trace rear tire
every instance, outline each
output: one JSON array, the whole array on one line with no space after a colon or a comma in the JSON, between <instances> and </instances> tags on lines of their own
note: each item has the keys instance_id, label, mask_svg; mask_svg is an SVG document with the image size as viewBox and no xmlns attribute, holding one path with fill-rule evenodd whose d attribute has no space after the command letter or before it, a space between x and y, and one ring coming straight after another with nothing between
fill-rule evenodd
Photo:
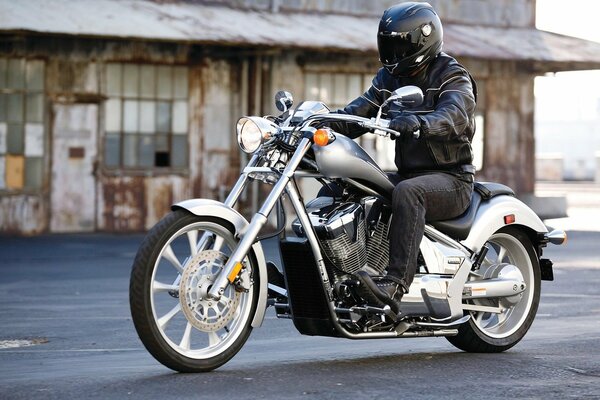
<instances>
[{"instance_id":1,"label":"rear tire","mask_svg":"<svg viewBox=\"0 0 600 400\"><path fill-rule=\"evenodd\" d=\"M251 322L256 310L258 295L258 274L252 254L244 261L253 283L248 292L239 292L230 284L220 301L214 302L204 297L212 282L237 244L230 224L222 219L196 216L184 210L178 210L166 216L149 232L139 249L133 264L130 282L130 305L133 322L139 337L146 348L157 360L167 367L180 372L204 372L213 370L230 360L241 348L251 333ZM197 251L198 244L206 234L209 239L201 251Z\"/></svg>"},{"instance_id":2,"label":"rear tire","mask_svg":"<svg viewBox=\"0 0 600 400\"><path fill-rule=\"evenodd\" d=\"M507 310L500 315L490 313L470 311L471 321L459 327L457 336L446 337L448 341L461 350L469 352L486 353L495 353L504 351L516 345L525 335L529 329L535 317L539 305L541 282L539 262L536 252L529 237L520 230L514 227L505 227L493 234L487 242L490 249L479 271L485 273L487 269L502 263L508 263L516 266L527 286L520 300L510 307L506 307L506 300L486 299L474 301L475 305L502 306Z\"/></svg>"}]
</instances>

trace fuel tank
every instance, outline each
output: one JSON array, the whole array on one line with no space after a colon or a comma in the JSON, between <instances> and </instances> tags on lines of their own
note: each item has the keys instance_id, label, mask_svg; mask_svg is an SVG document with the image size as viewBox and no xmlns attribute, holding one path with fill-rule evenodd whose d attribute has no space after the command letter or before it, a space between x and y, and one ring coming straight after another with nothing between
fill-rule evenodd
<instances>
[{"instance_id":1,"label":"fuel tank","mask_svg":"<svg viewBox=\"0 0 600 400\"><path fill-rule=\"evenodd\" d=\"M313 145L313 149L315 156L315 160L321 173L328 178L349 178L354 180L387 197L391 196L394 186L387 176L378 166L375 162L362 147L351 139L341 134L335 133L336 140L326 146L321 146Z\"/></svg>"}]
</instances>

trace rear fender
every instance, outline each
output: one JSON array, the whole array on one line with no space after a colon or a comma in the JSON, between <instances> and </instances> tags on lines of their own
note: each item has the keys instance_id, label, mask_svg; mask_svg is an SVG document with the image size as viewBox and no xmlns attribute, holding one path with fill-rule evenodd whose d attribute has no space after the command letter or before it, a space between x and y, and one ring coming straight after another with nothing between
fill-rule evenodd
<instances>
[{"instance_id":1,"label":"rear fender","mask_svg":"<svg viewBox=\"0 0 600 400\"><path fill-rule=\"evenodd\" d=\"M184 209L197 216L205 216L219 218L228 221L233 225L236 235L242 235L249 223L240 213L220 202L208 199L189 199L173 205L171 208L173 211L179 209ZM252 245L252 250L257 261L260 284L258 302L254 317L252 321L252 327L261 327L264 318L266 309L268 292L268 283L266 263L264 254L261 243L257 242Z\"/></svg>"},{"instance_id":2,"label":"rear fender","mask_svg":"<svg viewBox=\"0 0 600 400\"><path fill-rule=\"evenodd\" d=\"M493 233L508 225L524 226L538 233L548 233L547 228L537 215L526 204L511 196L501 195L481 204L476 216L468 237L461 243L476 253L479 251ZM506 224L504 217L508 215L515 215L515 222L511 224Z\"/></svg>"}]
</instances>

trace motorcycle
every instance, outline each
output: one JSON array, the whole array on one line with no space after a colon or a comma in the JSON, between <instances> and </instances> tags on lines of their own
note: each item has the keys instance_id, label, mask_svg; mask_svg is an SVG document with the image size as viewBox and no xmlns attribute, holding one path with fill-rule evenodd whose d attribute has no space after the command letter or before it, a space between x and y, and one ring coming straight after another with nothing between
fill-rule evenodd
<instances>
[{"instance_id":1,"label":"motorcycle","mask_svg":"<svg viewBox=\"0 0 600 400\"><path fill-rule=\"evenodd\" d=\"M380 115L392 102L399 107L415 107L424 100L420 88L407 86L392 93L380 108L377 117L370 119L331 112L323 102L305 101L294 109L291 93L279 91L275 99L281 116L241 117L236 126L239 148L252 156L223 204L211 199L190 199L173 205L171 211L148 232L133 262L130 285L130 306L135 329L146 348L161 364L180 372L210 372L228 361L242 348L253 328L261 326L268 305L274 307L277 317L290 319L301 334L355 339L445 337L456 347L467 352L499 352L509 349L524 337L536 314L540 298L540 280L553 280L552 262L541 255L547 243L563 244L567 234L556 229L550 232L534 212L515 197L511 189L501 184L476 182L471 204L466 212L453 220L428 222L420 245L419 268L408 293L402 298L400 316L385 307L370 306L361 296L360 283L355 276L358 270L383 276L388 263L388 250L398 238L388 237L391 214L391 197L394 186L360 144L323 126L333 122L353 123L378 136L398 135ZM251 180L271 185L269 194L249 222L234 207ZM321 196L303 203L296 180L313 177L323 183L334 182L343 190L341 196ZM276 235L282 265L267 262L259 233L275 208L278 221ZM281 199L286 195L296 215L288 235Z\"/></svg>"}]
</instances>

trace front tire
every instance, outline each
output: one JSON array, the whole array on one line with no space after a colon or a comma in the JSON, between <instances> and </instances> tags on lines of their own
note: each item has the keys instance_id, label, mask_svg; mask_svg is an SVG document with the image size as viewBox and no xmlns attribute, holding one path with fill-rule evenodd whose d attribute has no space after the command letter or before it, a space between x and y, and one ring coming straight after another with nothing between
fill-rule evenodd
<instances>
[{"instance_id":1,"label":"front tire","mask_svg":"<svg viewBox=\"0 0 600 400\"><path fill-rule=\"evenodd\" d=\"M514 297L503 299L487 299L473 300L474 304L479 305L504 308L503 313L499 314L484 312L469 311L472 320L460 327L456 336L447 337L448 341L458 348L467 352L490 353L502 352L514 346L522 339L529 329L536 315L540 298L541 280L539 262L536 252L529 237L522 231L514 227L506 227L493 234L488 241L489 250L479 272L489 278L494 278L494 271L504 264L509 264L516 267L512 273L519 274L527 286L526 290L518 298Z\"/></svg>"},{"instance_id":2,"label":"front tire","mask_svg":"<svg viewBox=\"0 0 600 400\"><path fill-rule=\"evenodd\" d=\"M251 333L251 322L256 310L258 295L258 275L256 265L251 253L245 260L242 272L251 283L249 290L242 291L230 284L219 301L211 301L205 296L216 276L224 266L228 257L237 245L232 226L223 219L196 216L184 210L177 210L166 216L149 232L139 249L133 264L130 283L130 307L135 328L146 349L161 363L171 369L182 372L205 372L215 369L230 360L241 348Z\"/></svg>"}]
</instances>

